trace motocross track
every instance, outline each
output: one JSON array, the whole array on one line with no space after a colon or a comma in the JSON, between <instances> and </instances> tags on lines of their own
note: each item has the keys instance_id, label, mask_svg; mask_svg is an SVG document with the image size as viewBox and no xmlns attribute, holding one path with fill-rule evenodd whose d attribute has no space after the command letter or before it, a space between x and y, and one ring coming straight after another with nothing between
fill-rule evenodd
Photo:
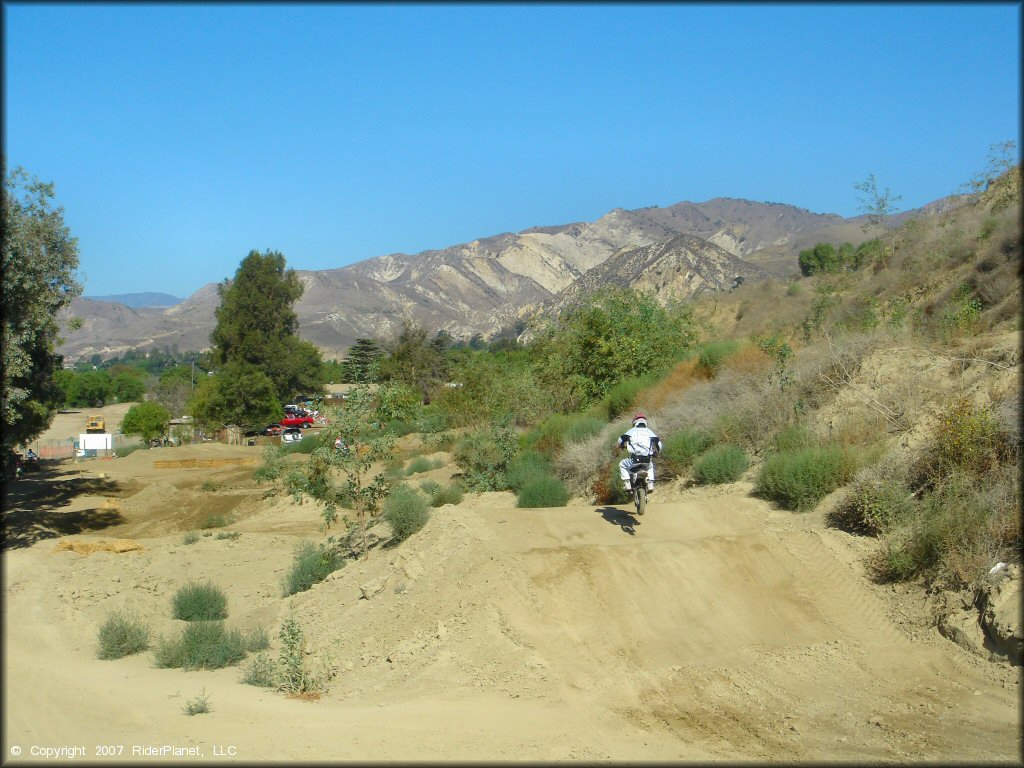
<instances>
[{"instance_id":1,"label":"motocross track","mask_svg":"<svg viewBox=\"0 0 1024 768\"><path fill-rule=\"evenodd\" d=\"M155 469L153 459L258 457L256 448L206 445L145 451L108 461L54 463L17 484L5 510L5 653L4 760L13 765L34 760L31 747L81 746L91 761L101 745L123 746L122 760L142 761L132 746L197 746L204 759L337 761L871 761L1020 761L1019 669L977 658L937 634L915 592L874 585L864 575L862 560L871 543L825 527L821 516L785 513L751 496L749 482L708 490L659 487L642 519L627 514L628 508L574 504L558 509L516 509L511 493L469 494L460 505L435 509L426 527L398 547L379 546L308 591L283 599L280 586L299 538L320 539L317 510L253 484L250 467ZM275 656L279 622L293 614L306 632L308 668L336 673L320 699L302 700L239 683L240 668L188 672L155 668L151 651L109 662L96 659L96 629L113 609L129 608L149 625L154 637L179 631L184 623L170 618L170 600L177 588L192 580L212 580L228 595L228 627L267 627ZM230 515L240 538L181 541L209 514ZM212 712L189 718L182 708L205 690ZM450 476L451 466L415 478Z\"/></svg>"}]
</instances>

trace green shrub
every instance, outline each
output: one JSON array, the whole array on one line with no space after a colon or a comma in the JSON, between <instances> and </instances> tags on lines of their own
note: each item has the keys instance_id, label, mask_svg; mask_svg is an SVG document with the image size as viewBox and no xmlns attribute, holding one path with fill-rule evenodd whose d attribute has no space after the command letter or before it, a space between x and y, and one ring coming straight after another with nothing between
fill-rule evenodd
<instances>
[{"instance_id":1,"label":"green shrub","mask_svg":"<svg viewBox=\"0 0 1024 768\"><path fill-rule=\"evenodd\" d=\"M704 432L699 430L685 428L666 438L663 442L663 448L657 460L659 476L668 479L679 476L691 465L696 457L708 449L711 445L711 437Z\"/></svg>"},{"instance_id":2,"label":"green shrub","mask_svg":"<svg viewBox=\"0 0 1024 768\"><path fill-rule=\"evenodd\" d=\"M344 560L340 553L328 545L315 543L304 539L297 544L294 553L292 566L283 583L283 597L307 590L344 565Z\"/></svg>"},{"instance_id":3,"label":"green shrub","mask_svg":"<svg viewBox=\"0 0 1024 768\"><path fill-rule=\"evenodd\" d=\"M219 485L211 479L206 479L200 486L201 490L209 492L214 492L219 489Z\"/></svg>"},{"instance_id":4,"label":"green shrub","mask_svg":"<svg viewBox=\"0 0 1024 768\"><path fill-rule=\"evenodd\" d=\"M708 375L713 377L717 374L725 360L739 349L739 343L730 339L713 341L703 345L698 353L698 366L705 371Z\"/></svg>"},{"instance_id":5,"label":"green shrub","mask_svg":"<svg viewBox=\"0 0 1024 768\"><path fill-rule=\"evenodd\" d=\"M819 446L819 442L815 435L801 425L790 425L783 428L774 438L774 447L777 452L790 452Z\"/></svg>"},{"instance_id":6,"label":"green shrub","mask_svg":"<svg viewBox=\"0 0 1024 768\"><path fill-rule=\"evenodd\" d=\"M418 431L418 425L415 421L411 421L400 419L392 419L385 422L382 427L382 431L397 437L402 437Z\"/></svg>"},{"instance_id":7,"label":"green shrub","mask_svg":"<svg viewBox=\"0 0 1024 768\"><path fill-rule=\"evenodd\" d=\"M448 427L446 415L436 404L433 403L427 406L423 406L421 414L417 420L415 431L419 432L425 435L436 435L444 431Z\"/></svg>"},{"instance_id":8,"label":"green shrub","mask_svg":"<svg viewBox=\"0 0 1024 768\"><path fill-rule=\"evenodd\" d=\"M209 582L203 583L192 582L180 588L175 595L172 602L173 610L173 618L188 621L207 621L220 620L227 617L227 598L222 590Z\"/></svg>"},{"instance_id":9,"label":"green shrub","mask_svg":"<svg viewBox=\"0 0 1024 768\"><path fill-rule=\"evenodd\" d=\"M217 534L214 538L218 540L234 540L240 538L242 532L236 531L232 531L230 532L221 532Z\"/></svg>"},{"instance_id":10,"label":"green shrub","mask_svg":"<svg viewBox=\"0 0 1024 768\"><path fill-rule=\"evenodd\" d=\"M411 460L405 469L406 476L429 471L434 468L434 464L426 456L417 456Z\"/></svg>"},{"instance_id":11,"label":"green shrub","mask_svg":"<svg viewBox=\"0 0 1024 768\"><path fill-rule=\"evenodd\" d=\"M440 484L433 480L424 480L419 483L419 489L429 496L433 495L438 490L441 488Z\"/></svg>"},{"instance_id":12,"label":"green shrub","mask_svg":"<svg viewBox=\"0 0 1024 768\"><path fill-rule=\"evenodd\" d=\"M507 487L518 492L524 484L535 478L551 474L551 463L547 456L535 450L529 449L520 453L510 465L506 474Z\"/></svg>"},{"instance_id":13,"label":"green shrub","mask_svg":"<svg viewBox=\"0 0 1024 768\"><path fill-rule=\"evenodd\" d=\"M104 660L117 659L146 650L149 645L149 630L137 620L134 616L119 612L113 612L98 629L99 659Z\"/></svg>"},{"instance_id":14,"label":"green shrub","mask_svg":"<svg viewBox=\"0 0 1024 768\"><path fill-rule=\"evenodd\" d=\"M115 456L122 458L127 456L139 450L149 450L150 446L146 443L139 443L120 447L115 451Z\"/></svg>"},{"instance_id":15,"label":"green shrub","mask_svg":"<svg viewBox=\"0 0 1024 768\"><path fill-rule=\"evenodd\" d=\"M201 669L217 669L236 664L246 656L246 639L238 629L226 630L223 621L197 621L189 623L177 638L160 638L154 653L156 666L163 668L182 668L186 670Z\"/></svg>"},{"instance_id":16,"label":"green shrub","mask_svg":"<svg viewBox=\"0 0 1024 768\"><path fill-rule=\"evenodd\" d=\"M393 537L396 542L403 541L423 527L429 518L429 509L427 503L421 495L407 486L401 485L394 489L383 503L383 517L389 524L392 530Z\"/></svg>"},{"instance_id":17,"label":"green shrub","mask_svg":"<svg viewBox=\"0 0 1024 768\"><path fill-rule=\"evenodd\" d=\"M273 688L277 685L275 664L266 652L261 652L254 657L249 664L244 667L240 682L244 684L267 688Z\"/></svg>"},{"instance_id":18,"label":"green shrub","mask_svg":"<svg viewBox=\"0 0 1024 768\"><path fill-rule=\"evenodd\" d=\"M200 527L202 530L206 530L214 528L220 528L224 527L232 522L230 518L224 515L216 514L208 514L206 518Z\"/></svg>"},{"instance_id":19,"label":"green shrub","mask_svg":"<svg viewBox=\"0 0 1024 768\"><path fill-rule=\"evenodd\" d=\"M613 421L634 408L641 392L646 389L655 385L661 377L661 372L652 372L640 377L630 378L619 381L608 390L601 402L603 411L607 414L608 421Z\"/></svg>"},{"instance_id":20,"label":"green shrub","mask_svg":"<svg viewBox=\"0 0 1024 768\"><path fill-rule=\"evenodd\" d=\"M254 471L253 476L257 483L272 482L276 480L282 475L285 470L285 465L283 461L284 452L282 447L274 446L266 446L263 451L263 463Z\"/></svg>"},{"instance_id":21,"label":"green shrub","mask_svg":"<svg viewBox=\"0 0 1024 768\"><path fill-rule=\"evenodd\" d=\"M495 424L486 430L480 430L469 433L459 442L455 449L455 459L463 470L466 484L471 491L495 491L508 489L506 474L510 464L518 453L518 445L514 434L508 425Z\"/></svg>"},{"instance_id":22,"label":"green shrub","mask_svg":"<svg viewBox=\"0 0 1024 768\"><path fill-rule=\"evenodd\" d=\"M727 444L714 447L699 456L694 463L693 468L694 478L697 483L702 485L711 484L720 484L737 480L749 466L749 462L744 450L734 445Z\"/></svg>"},{"instance_id":23,"label":"green shrub","mask_svg":"<svg viewBox=\"0 0 1024 768\"><path fill-rule=\"evenodd\" d=\"M190 531L185 533L182 539L182 544L186 545L190 545L198 542L200 537L197 531Z\"/></svg>"},{"instance_id":24,"label":"green shrub","mask_svg":"<svg viewBox=\"0 0 1024 768\"><path fill-rule=\"evenodd\" d=\"M605 421L594 416L590 416L583 414L577 414L571 419L566 428L564 435L564 440L566 444L580 442L601 433L605 426Z\"/></svg>"},{"instance_id":25,"label":"green shrub","mask_svg":"<svg viewBox=\"0 0 1024 768\"><path fill-rule=\"evenodd\" d=\"M457 484L453 483L443 487L439 487L430 494L430 507L440 507L449 504L459 505L464 497L461 489Z\"/></svg>"},{"instance_id":26,"label":"green shrub","mask_svg":"<svg viewBox=\"0 0 1024 768\"><path fill-rule=\"evenodd\" d=\"M306 455L311 454L322 445L321 439L319 434L311 435L307 433L303 435L303 439L295 442L287 443L282 444L281 449L283 453L287 455L298 454Z\"/></svg>"},{"instance_id":27,"label":"green shrub","mask_svg":"<svg viewBox=\"0 0 1024 768\"><path fill-rule=\"evenodd\" d=\"M838 447L830 446L781 452L768 458L762 466L755 483L755 494L774 501L784 508L797 511L806 511L816 505L825 495L849 480L855 468L849 456Z\"/></svg>"},{"instance_id":28,"label":"green shrub","mask_svg":"<svg viewBox=\"0 0 1024 768\"><path fill-rule=\"evenodd\" d=\"M580 441L600 432L606 424L603 420L592 415L582 414L554 414L545 418L543 422L526 434L523 440L524 446L548 456L554 456L569 443Z\"/></svg>"},{"instance_id":29,"label":"green shrub","mask_svg":"<svg viewBox=\"0 0 1024 768\"><path fill-rule=\"evenodd\" d=\"M517 496L517 506L521 508L537 508L565 506L569 499L569 494L563 482L554 476L547 475L533 477L524 483Z\"/></svg>"}]
</instances>

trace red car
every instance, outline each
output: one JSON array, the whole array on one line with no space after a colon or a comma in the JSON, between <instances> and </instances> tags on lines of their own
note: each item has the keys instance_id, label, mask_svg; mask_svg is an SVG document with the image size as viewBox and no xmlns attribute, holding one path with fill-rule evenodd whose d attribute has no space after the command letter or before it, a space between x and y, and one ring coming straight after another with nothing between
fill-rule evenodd
<instances>
[{"instance_id":1,"label":"red car","mask_svg":"<svg viewBox=\"0 0 1024 768\"><path fill-rule=\"evenodd\" d=\"M307 416L286 416L285 418L281 419L280 424L285 427L297 427L305 429L313 426L314 422L313 417Z\"/></svg>"}]
</instances>

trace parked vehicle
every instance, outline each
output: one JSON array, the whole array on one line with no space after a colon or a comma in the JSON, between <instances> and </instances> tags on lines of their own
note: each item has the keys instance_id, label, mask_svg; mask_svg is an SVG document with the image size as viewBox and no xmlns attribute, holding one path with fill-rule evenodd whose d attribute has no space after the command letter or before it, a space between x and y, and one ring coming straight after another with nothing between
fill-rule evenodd
<instances>
[{"instance_id":1,"label":"parked vehicle","mask_svg":"<svg viewBox=\"0 0 1024 768\"><path fill-rule=\"evenodd\" d=\"M285 427L291 427L308 428L314 424L314 419L310 416L287 416L281 420L280 424Z\"/></svg>"},{"instance_id":2,"label":"parked vehicle","mask_svg":"<svg viewBox=\"0 0 1024 768\"><path fill-rule=\"evenodd\" d=\"M301 430L296 427L290 427L282 430L281 437L282 443L289 443L301 441L303 437Z\"/></svg>"},{"instance_id":3,"label":"parked vehicle","mask_svg":"<svg viewBox=\"0 0 1024 768\"><path fill-rule=\"evenodd\" d=\"M280 435L285 428L280 424L274 424L268 425L261 430L260 434L270 436L275 436Z\"/></svg>"}]
</instances>

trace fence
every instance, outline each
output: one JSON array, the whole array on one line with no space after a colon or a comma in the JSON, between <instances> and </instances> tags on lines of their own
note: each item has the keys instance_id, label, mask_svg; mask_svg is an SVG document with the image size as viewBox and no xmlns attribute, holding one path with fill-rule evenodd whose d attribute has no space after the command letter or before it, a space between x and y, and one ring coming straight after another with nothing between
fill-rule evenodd
<instances>
[{"instance_id":1,"label":"fence","mask_svg":"<svg viewBox=\"0 0 1024 768\"><path fill-rule=\"evenodd\" d=\"M25 447L31 447L40 459L63 459L74 458L78 451L78 440L71 438L60 440L52 439L34 441ZM115 455L121 455L131 448L142 445L143 441L140 437L120 434L113 434L111 450L90 450L86 455L100 457Z\"/></svg>"}]
</instances>

